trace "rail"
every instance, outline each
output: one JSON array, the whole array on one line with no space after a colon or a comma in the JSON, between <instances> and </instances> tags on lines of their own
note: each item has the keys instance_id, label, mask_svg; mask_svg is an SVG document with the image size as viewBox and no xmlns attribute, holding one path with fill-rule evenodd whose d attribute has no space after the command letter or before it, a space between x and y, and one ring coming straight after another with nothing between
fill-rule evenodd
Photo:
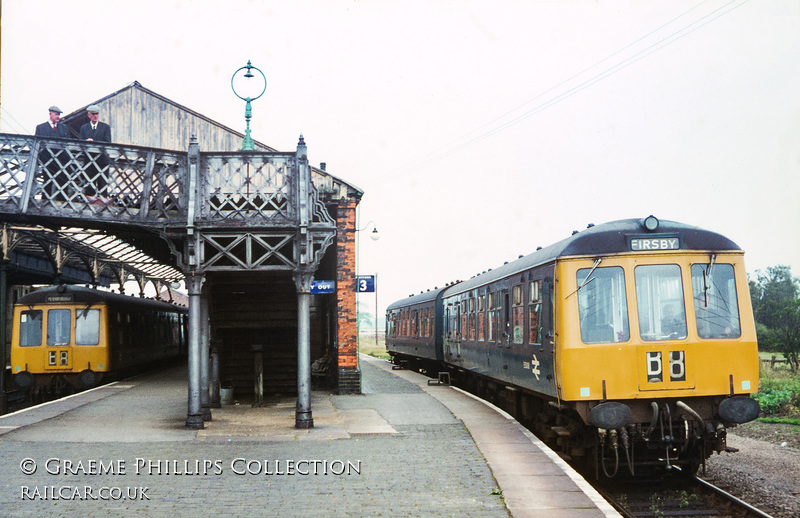
<instances>
[{"instance_id":1,"label":"rail","mask_svg":"<svg viewBox=\"0 0 800 518\"><path fill-rule=\"evenodd\" d=\"M630 480L624 483L617 482L606 488L608 482L591 484L624 518L660 517L713 516L734 516L742 518L772 518L771 515L749 504L726 491L698 477L678 474L672 477L666 475L661 478ZM681 472L677 467L675 472Z\"/></svg>"}]
</instances>

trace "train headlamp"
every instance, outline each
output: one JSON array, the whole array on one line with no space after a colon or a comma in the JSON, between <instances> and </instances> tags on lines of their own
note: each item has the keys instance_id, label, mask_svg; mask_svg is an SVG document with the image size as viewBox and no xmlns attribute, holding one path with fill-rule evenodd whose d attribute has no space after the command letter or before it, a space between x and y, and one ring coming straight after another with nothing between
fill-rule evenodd
<instances>
[{"instance_id":1,"label":"train headlamp","mask_svg":"<svg viewBox=\"0 0 800 518\"><path fill-rule=\"evenodd\" d=\"M642 220L641 225L647 230L651 232L656 231L659 225L659 220L655 216L651 215Z\"/></svg>"},{"instance_id":2,"label":"train headlamp","mask_svg":"<svg viewBox=\"0 0 800 518\"><path fill-rule=\"evenodd\" d=\"M719 415L725 422L730 423L740 424L752 421L758 417L760 413L760 406L757 401L747 396L736 396L723 400L720 404L718 408Z\"/></svg>"},{"instance_id":3,"label":"train headlamp","mask_svg":"<svg viewBox=\"0 0 800 518\"><path fill-rule=\"evenodd\" d=\"M591 409L589 419L590 423L599 428L603 429L612 430L622 428L628 425L632 420L632 411L627 405L617 402L605 402L597 405Z\"/></svg>"}]
</instances>

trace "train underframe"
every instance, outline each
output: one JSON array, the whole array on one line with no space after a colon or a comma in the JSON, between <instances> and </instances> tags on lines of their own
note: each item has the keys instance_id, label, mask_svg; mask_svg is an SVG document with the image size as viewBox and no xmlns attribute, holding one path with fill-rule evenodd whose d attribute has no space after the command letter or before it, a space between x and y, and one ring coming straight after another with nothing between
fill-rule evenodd
<instances>
[{"instance_id":1,"label":"train underframe","mask_svg":"<svg viewBox=\"0 0 800 518\"><path fill-rule=\"evenodd\" d=\"M680 399L645 399L611 403L619 406L610 408L611 421L619 416L620 407L625 405L630 410L629 422L620 421L603 428L591 424L591 408L601 406L594 402L560 402L481 375L447 366L452 383L496 405L509 413L567 461L586 475L595 477L636 476L677 468L684 474L695 474L713 452L736 452L726 444L727 429L735 424L723 422L718 415L719 402L725 397L699 397ZM434 362L398 355L392 361L434 377L442 370L441 365Z\"/></svg>"}]
</instances>

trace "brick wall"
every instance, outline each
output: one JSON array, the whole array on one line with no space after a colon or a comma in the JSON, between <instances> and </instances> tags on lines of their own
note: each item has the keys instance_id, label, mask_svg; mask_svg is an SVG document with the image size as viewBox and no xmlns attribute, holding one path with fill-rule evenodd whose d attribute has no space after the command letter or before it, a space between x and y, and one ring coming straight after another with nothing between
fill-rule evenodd
<instances>
[{"instance_id":1,"label":"brick wall","mask_svg":"<svg viewBox=\"0 0 800 518\"><path fill-rule=\"evenodd\" d=\"M346 394L361 393L361 377L358 368L357 331L357 313L355 284L356 280L356 250L355 241L357 200L341 198L339 202L337 216L337 299L338 389L340 394Z\"/></svg>"}]
</instances>

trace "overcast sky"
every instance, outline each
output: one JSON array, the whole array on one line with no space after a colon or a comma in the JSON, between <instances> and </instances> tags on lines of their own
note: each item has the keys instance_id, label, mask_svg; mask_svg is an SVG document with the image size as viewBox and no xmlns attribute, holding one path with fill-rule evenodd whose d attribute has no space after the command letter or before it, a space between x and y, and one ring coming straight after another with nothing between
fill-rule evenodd
<instances>
[{"instance_id":1,"label":"overcast sky","mask_svg":"<svg viewBox=\"0 0 800 518\"><path fill-rule=\"evenodd\" d=\"M796 277L800 268L800 2L782 0L546 1L524 0L450 1L264 1L138 0L134 2L2 0L1 131L32 134L53 103L68 113L138 80L143 86L242 132L244 105L230 90L231 74L249 60L267 75L267 93L253 104L253 138L289 152L303 133L313 165L325 161L329 172L366 191L359 209L361 227L374 220L382 237L377 243L363 237L359 243L360 274L378 274L379 306L452 280L463 279L561 239L591 223L653 215L722 232L745 250L748 273L777 264L790 265Z\"/></svg>"}]
</instances>

